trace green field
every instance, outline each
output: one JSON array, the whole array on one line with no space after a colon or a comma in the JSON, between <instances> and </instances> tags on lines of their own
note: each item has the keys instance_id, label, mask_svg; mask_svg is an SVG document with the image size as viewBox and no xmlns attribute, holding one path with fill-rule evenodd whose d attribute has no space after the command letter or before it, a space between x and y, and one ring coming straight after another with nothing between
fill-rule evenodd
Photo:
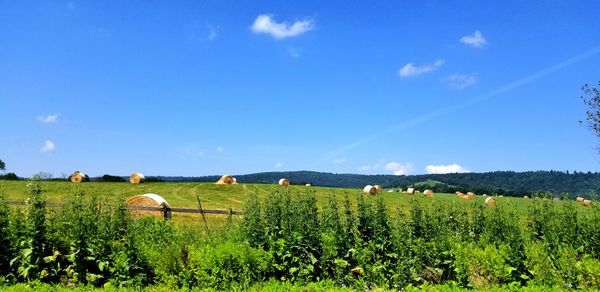
<instances>
[{"instance_id":1,"label":"green field","mask_svg":"<svg viewBox=\"0 0 600 292\"><path fill-rule=\"evenodd\" d=\"M385 288L394 290L411 287L448 289L469 288L549 287L565 289L575 287L583 289L600 288L600 214L598 207L586 207L572 201L495 197L497 204L492 208L487 207L483 195L467 202L451 194L436 194L432 197L384 191L374 196L363 195L361 189L352 189L256 184L218 185L211 183L150 183L140 184L92 182L79 184L51 181L34 181L0 181L0 192L5 199L16 201L30 200L27 208L9 207L0 200L0 233L4 272L0 283L15 284L36 281L53 285L88 287L163 287L168 290L182 288L294 290L313 285L324 290L347 287L363 290ZM226 215L208 215L205 226L200 214L174 213L172 222L154 218L132 220L122 205L104 203L146 193L155 193L164 197L173 208L196 208L198 195L205 209L231 209L246 212L230 221ZM44 207L44 201L66 203L63 207Z\"/></svg>"},{"instance_id":2,"label":"green field","mask_svg":"<svg viewBox=\"0 0 600 292\"><path fill-rule=\"evenodd\" d=\"M92 182L76 184L68 182L47 181L42 183L45 197L49 202L63 202L77 190L83 191L87 195L93 195L115 199L150 193L158 194L165 198L172 208L194 208L198 207L196 196L199 196L205 209L225 209L242 210L245 201L252 195L263 197L275 190L282 190L283 186L264 184L251 184L219 185L212 183L177 183L173 182L149 183L135 185L128 183ZM453 202L459 204L484 204L485 197L477 196L473 202L461 200L453 194L444 194L436 193L433 198L427 198L422 195L411 195L385 190L377 195L383 197L391 213L396 213L398 209L406 209L412 200L416 199L426 202ZM293 185L286 188L292 191L315 192L318 206L321 207L329 196L336 195L340 201L345 194L349 195L352 201L356 202L356 196L362 194L362 190L355 189L297 186ZM4 193L6 200L14 200L23 201L27 199L27 181L0 181L0 190ZM526 212L531 200L521 198L503 197L496 199L499 204L513 204L520 212Z\"/></svg>"}]
</instances>

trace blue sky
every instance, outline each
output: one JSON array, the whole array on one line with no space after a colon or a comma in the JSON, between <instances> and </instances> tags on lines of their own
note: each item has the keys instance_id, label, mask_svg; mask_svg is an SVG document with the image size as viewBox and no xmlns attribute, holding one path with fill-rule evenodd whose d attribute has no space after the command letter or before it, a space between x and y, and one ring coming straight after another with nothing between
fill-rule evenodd
<instances>
[{"instance_id":1,"label":"blue sky","mask_svg":"<svg viewBox=\"0 0 600 292\"><path fill-rule=\"evenodd\" d=\"M0 1L0 158L6 162L8 170L24 177L42 171L58 176L78 169L94 176L107 173L125 175L137 170L148 175L183 175L187 176L284 170L312 170L345 173L413 174L446 172L510 170L561 170L600 171L599 141L580 121L586 109L579 98L582 84L600 81L600 1L383 1L376 4L371 1L243 1Z\"/></svg>"}]
</instances>

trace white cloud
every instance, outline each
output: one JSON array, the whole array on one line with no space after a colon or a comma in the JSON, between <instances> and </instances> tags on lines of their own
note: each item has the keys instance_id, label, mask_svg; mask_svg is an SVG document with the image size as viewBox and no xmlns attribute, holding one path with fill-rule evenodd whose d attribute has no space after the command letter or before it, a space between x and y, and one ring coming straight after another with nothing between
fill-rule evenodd
<instances>
[{"instance_id":1,"label":"white cloud","mask_svg":"<svg viewBox=\"0 0 600 292\"><path fill-rule=\"evenodd\" d=\"M213 25L209 25L207 26L208 30L208 35L207 37L208 41L211 41L218 37L217 27L211 26Z\"/></svg>"},{"instance_id":2,"label":"white cloud","mask_svg":"<svg viewBox=\"0 0 600 292\"><path fill-rule=\"evenodd\" d=\"M56 148L56 147L53 141L49 140L46 140L40 150L42 152L51 152L55 150Z\"/></svg>"},{"instance_id":3,"label":"white cloud","mask_svg":"<svg viewBox=\"0 0 600 292\"><path fill-rule=\"evenodd\" d=\"M421 74L433 71L440 67L440 66L444 64L444 60L438 59L433 64L418 66L414 65L414 63L409 63L404 66L398 70L398 73L400 77L409 77L421 75Z\"/></svg>"},{"instance_id":4,"label":"white cloud","mask_svg":"<svg viewBox=\"0 0 600 292\"><path fill-rule=\"evenodd\" d=\"M346 158L340 158L338 159L333 159L333 163L336 164L342 164L346 162Z\"/></svg>"},{"instance_id":5,"label":"white cloud","mask_svg":"<svg viewBox=\"0 0 600 292\"><path fill-rule=\"evenodd\" d=\"M478 81L478 77L474 74L466 74L456 73L454 74L446 77L445 79L450 85L451 86L456 89L463 89L472 85L476 84Z\"/></svg>"},{"instance_id":6,"label":"white cloud","mask_svg":"<svg viewBox=\"0 0 600 292\"><path fill-rule=\"evenodd\" d=\"M223 148L220 146L217 147L217 152L221 153L224 152L224 148Z\"/></svg>"},{"instance_id":7,"label":"white cloud","mask_svg":"<svg viewBox=\"0 0 600 292\"><path fill-rule=\"evenodd\" d=\"M283 167L283 163L279 162L277 162L274 167L276 168L280 168Z\"/></svg>"},{"instance_id":8,"label":"white cloud","mask_svg":"<svg viewBox=\"0 0 600 292\"><path fill-rule=\"evenodd\" d=\"M51 115L43 116L41 115L36 118L42 123L46 124L50 123L54 123L57 122L59 116L58 114L55 114Z\"/></svg>"},{"instance_id":9,"label":"white cloud","mask_svg":"<svg viewBox=\"0 0 600 292\"><path fill-rule=\"evenodd\" d=\"M405 175L412 171L413 167L414 166L410 163L403 164L396 162L392 161L385 164L385 169L392 172L395 175Z\"/></svg>"},{"instance_id":10,"label":"white cloud","mask_svg":"<svg viewBox=\"0 0 600 292\"><path fill-rule=\"evenodd\" d=\"M274 20L273 15L267 14L260 14L255 20L250 29L255 33L261 33L268 34L277 39L282 39L290 37L298 36L313 29L314 29L314 22L311 18L300 21L297 21L291 24L286 22L282 22L278 23Z\"/></svg>"},{"instance_id":11,"label":"white cloud","mask_svg":"<svg viewBox=\"0 0 600 292\"><path fill-rule=\"evenodd\" d=\"M480 48L484 46L487 42L480 31L476 30L473 35L469 35L463 36L460 40L461 42L465 44L476 48Z\"/></svg>"},{"instance_id":12,"label":"white cloud","mask_svg":"<svg viewBox=\"0 0 600 292\"><path fill-rule=\"evenodd\" d=\"M470 171L457 164L450 164L448 165L427 165L426 168L426 173L431 174L436 174L455 173L463 173L470 172Z\"/></svg>"}]
</instances>

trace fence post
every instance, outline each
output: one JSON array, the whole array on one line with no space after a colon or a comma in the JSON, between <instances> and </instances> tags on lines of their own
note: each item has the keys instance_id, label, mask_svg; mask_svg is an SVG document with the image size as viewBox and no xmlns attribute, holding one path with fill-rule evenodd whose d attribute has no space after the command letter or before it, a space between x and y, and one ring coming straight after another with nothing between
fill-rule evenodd
<instances>
[{"instance_id":1,"label":"fence post","mask_svg":"<svg viewBox=\"0 0 600 292\"><path fill-rule=\"evenodd\" d=\"M172 218L172 214L171 209L167 204L163 203L161 205L163 209L164 216L164 220L171 220Z\"/></svg>"}]
</instances>

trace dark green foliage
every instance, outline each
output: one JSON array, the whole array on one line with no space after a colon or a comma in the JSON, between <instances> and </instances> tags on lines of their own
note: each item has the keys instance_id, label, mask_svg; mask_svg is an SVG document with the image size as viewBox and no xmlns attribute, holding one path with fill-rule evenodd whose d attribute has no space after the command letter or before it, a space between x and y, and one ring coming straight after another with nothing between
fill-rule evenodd
<instances>
[{"instance_id":1,"label":"dark green foliage","mask_svg":"<svg viewBox=\"0 0 600 292\"><path fill-rule=\"evenodd\" d=\"M14 257L13 248L12 250L11 241L10 218L10 211L4 197L5 196L0 188L0 276L6 276L10 272L10 268L9 263Z\"/></svg>"},{"instance_id":2,"label":"dark green foliage","mask_svg":"<svg viewBox=\"0 0 600 292\"><path fill-rule=\"evenodd\" d=\"M588 108L586 112L586 117L587 123L591 130L600 138L600 80L597 87L590 86L589 84L585 84L582 88L584 95L580 97L584 103Z\"/></svg>"},{"instance_id":3,"label":"dark green foliage","mask_svg":"<svg viewBox=\"0 0 600 292\"><path fill-rule=\"evenodd\" d=\"M119 176L115 176L106 174L96 179L93 181L100 182L124 182L126 181L123 177Z\"/></svg>"},{"instance_id":4,"label":"dark green foliage","mask_svg":"<svg viewBox=\"0 0 600 292\"><path fill-rule=\"evenodd\" d=\"M0 175L0 180L19 180L19 177L14 173L10 172L3 175Z\"/></svg>"}]
</instances>

